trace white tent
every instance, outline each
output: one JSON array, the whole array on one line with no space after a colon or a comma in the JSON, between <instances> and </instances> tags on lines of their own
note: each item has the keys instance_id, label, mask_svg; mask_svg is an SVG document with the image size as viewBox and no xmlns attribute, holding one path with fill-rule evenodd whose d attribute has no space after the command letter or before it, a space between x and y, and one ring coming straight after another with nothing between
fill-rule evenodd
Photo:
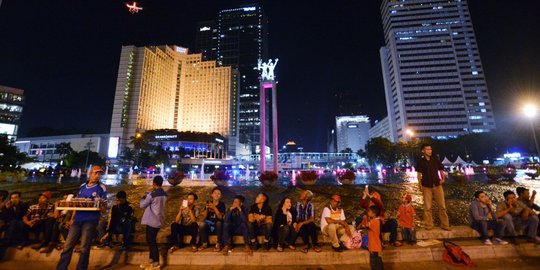
<instances>
[{"instance_id":1,"label":"white tent","mask_svg":"<svg viewBox=\"0 0 540 270\"><path fill-rule=\"evenodd\" d=\"M475 167L480 166L473 161L470 163L469 164L470 166Z\"/></svg>"},{"instance_id":2,"label":"white tent","mask_svg":"<svg viewBox=\"0 0 540 270\"><path fill-rule=\"evenodd\" d=\"M459 155L458 158L457 157L456 161L452 164L457 166L460 165L467 165L468 163L463 160Z\"/></svg>"},{"instance_id":3,"label":"white tent","mask_svg":"<svg viewBox=\"0 0 540 270\"><path fill-rule=\"evenodd\" d=\"M450 166L454 164L451 162L445 157L442 162L443 165L446 166Z\"/></svg>"}]
</instances>

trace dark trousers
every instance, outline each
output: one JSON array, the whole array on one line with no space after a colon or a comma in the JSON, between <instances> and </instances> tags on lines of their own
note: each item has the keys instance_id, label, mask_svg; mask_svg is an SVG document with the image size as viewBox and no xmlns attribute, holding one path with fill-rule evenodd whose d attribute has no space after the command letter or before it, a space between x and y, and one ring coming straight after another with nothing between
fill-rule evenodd
<instances>
[{"instance_id":1,"label":"dark trousers","mask_svg":"<svg viewBox=\"0 0 540 270\"><path fill-rule=\"evenodd\" d=\"M403 240L404 241L408 242L409 244L413 244L417 242L416 235L416 230L412 228L402 228L402 232Z\"/></svg>"},{"instance_id":2,"label":"dark trousers","mask_svg":"<svg viewBox=\"0 0 540 270\"><path fill-rule=\"evenodd\" d=\"M79 239L81 240L81 244L80 255L76 270L83 270L88 269L89 258L90 252L90 247L91 243L95 236L96 232L96 228L98 224L98 220L90 220L88 221L84 221L74 222L70 227L67 239L60 257L60 260L57 266L56 270L67 270L71 260L73 250Z\"/></svg>"},{"instance_id":3,"label":"dark trousers","mask_svg":"<svg viewBox=\"0 0 540 270\"><path fill-rule=\"evenodd\" d=\"M23 235L23 243L28 245L29 241L28 237L30 234L34 234L35 242L39 242L43 245L48 245L51 241L53 235L53 231L55 222L55 219L51 218L47 218L49 219L42 220L37 223L32 227L27 226L29 225L24 224ZM43 237L41 240L40 236L43 232Z\"/></svg>"},{"instance_id":4,"label":"dark trousers","mask_svg":"<svg viewBox=\"0 0 540 270\"><path fill-rule=\"evenodd\" d=\"M388 219L383 225L382 223L381 232L382 233L390 233L390 243L395 243L397 239L397 234L398 222L394 219Z\"/></svg>"},{"instance_id":5,"label":"dark trousers","mask_svg":"<svg viewBox=\"0 0 540 270\"><path fill-rule=\"evenodd\" d=\"M125 221L118 224L115 224L111 223L110 226L108 233L109 233L108 236L105 241L106 244L110 244L112 237L113 234L122 234L123 236L123 246L129 246L131 242L131 231L132 225L130 220L125 220Z\"/></svg>"},{"instance_id":6,"label":"dark trousers","mask_svg":"<svg viewBox=\"0 0 540 270\"><path fill-rule=\"evenodd\" d=\"M155 228L147 225L146 228L146 237L147 243L149 247L149 257L150 261L154 263L159 264L159 254L157 242L157 235L160 229L161 228Z\"/></svg>"},{"instance_id":7,"label":"dark trousers","mask_svg":"<svg viewBox=\"0 0 540 270\"><path fill-rule=\"evenodd\" d=\"M235 224L233 223L225 222L223 226L223 241L225 245L230 246L232 243L231 238L232 240L232 236L237 235L242 235L245 245L249 244L250 239L248 227L246 223Z\"/></svg>"},{"instance_id":8,"label":"dark trousers","mask_svg":"<svg viewBox=\"0 0 540 270\"><path fill-rule=\"evenodd\" d=\"M208 236L209 234L213 234L217 235L217 243L221 245L223 245L223 222L219 220L215 222L210 220L206 220L200 224L199 227L199 240L201 244L208 244Z\"/></svg>"},{"instance_id":9,"label":"dark trousers","mask_svg":"<svg viewBox=\"0 0 540 270\"><path fill-rule=\"evenodd\" d=\"M370 252L370 266L372 270L384 270L383 265L382 258L380 257L378 252Z\"/></svg>"},{"instance_id":10,"label":"dark trousers","mask_svg":"<svg viewBox=\"0 0 540 270\"><path fill-rule=\"evenodd\" d=\"M480 221L473 221L471 225L472 228L480 233L482 241L483 240L489 239L488 232L488 230L493 230L496 238L501 238L504 236L504 232L506 228L506 223L502 220L493 220L485 221L487 220L484 220Z\"/></svg>"},{"instance_id":11,"label":"dark trousers","mask_svg":"<svg viewBox=\"0 0 540 270\"><path fill-rule=\"evenodd\" d=\"M62 235L64 239L67 239L68 234L69 230L64 228L63 225L63 223L61 222L56 221L53 226L52 234L50 242L53 243L58 243L60 239L60 235Z\"/></svg>"},{"instance_id":12,"label":"dark trousers","mask_svg":"<svg viewBox=\"0 0 540 270\"><path fill-rule=\"evenodd\" d=\"M22 241L24 240L23 233L24 235L24 231L23 229L25 225L22 221L23 220L10 220L7 225L3 241L6 244L10 245L14 245L18 244Z\"/></svg>"},{"instance_id":13,"label":"dark trousers","mask_svg":"<svg viewBox=\"0 0 540 270\"><path fill-rule=\"evenodd\" d=\"M264 235L264 237L265 241L269 241L271 233L272 228L272 224L259 224L255 222L248 222L248 226L250 238L252 242L256 242L256 236L259 235Z\"/></svg>"},{"instance_id":14,"label":"dark trousers","mask_svg":"<svg viewBox=\"0 0 540 270\"><path fill-rule=\"evenodd\" d=\"M301 237L305 245L310 245L310 241L309 240L311 236L311 242L313 246L317 246L318 244L318 232L317 227L314 222L310 222L312 223L305 224L301 227L295 238L293 242L294 243L296 242L296 238L299 236Z\"/></svg>"},{"instance_id":15,"label":"dark trousers","mask_svg":"<svg viewBox=\"0 0 540 270\"><path fill-rule=\"evenodd\" d=\"M184 245L184 236L188 235L192 236L191 237L190 245L195 246L197 242L195 241L197 240L198 228L198 223L194 222L188 225L184 225L176 223L172 223L171 226L171 244L176 246L181 247Z\"/></svg>"},{"instance_id":16,"label":"dark trousers","mask_svg":"<svg viewBox=\"0 0 540 270\"><path fill-rule=\"evenodd\" d=\"M296 232L292 225L281 225L278 229L278 240L277 244L283 246L281 247L288 245L294 245L295 243L296 236Z\"/></svg>"}]
</instances>

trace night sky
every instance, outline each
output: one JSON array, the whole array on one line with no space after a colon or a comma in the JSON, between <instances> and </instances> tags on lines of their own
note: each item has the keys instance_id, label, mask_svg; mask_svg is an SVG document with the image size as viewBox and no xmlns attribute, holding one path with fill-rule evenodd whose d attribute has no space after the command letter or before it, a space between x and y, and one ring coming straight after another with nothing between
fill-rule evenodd
<instances>
[{"instance_id":1,"label":"night sky","mask_svg":"<svg viewBox=\"0 0 540 270\"><path fill-rule=\"evenodd\" d=\"M0 84L25 90L26 100L19 137L36 127L45 126L60 129L83 129L103 133L109 132L120 50L122 45L156 45L167 44L193 47L197 21L216 19L218 9L236 6L240 1L208 0L138 0L145 9L139 14L131 15L120 0L3 0L0 9ZM336 94L358 96L358 113L366 114L372 119L380 119L387 115L378 49L384 44L379 7L381 0L288 1L287 0L262 1L270 22L270 57L280 58L277 69L279 98L280 144L293 139L307 151L325 151L329 129L337 112ZM470 0L469 5L499 129L514 129L519 123L516 109L525 97L540 99L540 1L494 1Z\"/></svg>"}]
</instances>

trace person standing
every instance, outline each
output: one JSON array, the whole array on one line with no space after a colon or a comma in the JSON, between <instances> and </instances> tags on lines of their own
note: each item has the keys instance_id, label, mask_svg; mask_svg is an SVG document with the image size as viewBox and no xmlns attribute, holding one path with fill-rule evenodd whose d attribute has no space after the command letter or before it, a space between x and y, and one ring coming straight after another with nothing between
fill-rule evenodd
<instances>
[{"instance_id":1,"label":"person standing","mask_svg":"<svg viewBox=\"0 0 540 270\"><path fill-rule=\"evenodd\" d=\"M421 145L421 149L423 156L417 160L415 168L417 173L419 188L423 195L424 203L424 221L427 230L431 230L434 226L432 216L432 202L434 198L439 210L439 216L442 230L451 231L445 203L444 192L442 185L445 181L445 176L444 167L440 160L432 155L432 148L430 144L425 143Z\"/></svg>"},{"instance_id":2,"label":"person standing","mask_svg":"<svg viewBox=\"0 0 540 270\"><path fill-rule=\"evenodd\" d=\"M140 206L144 211L141 221L141 225L146 225L146 238L149 249L149 262L141 264L140 268L147 270L160 270L159 253L157 243L157 235L164 222L165 210L165 206L167 199L167 195L162 188L163 180L162 176L158 175L153 178L153 191L147 194L141 199Z\"/></svg>"},{"instance_id":3,"label":"person standing","mask_svg":"<svg viewBox=\"0 0 540 270\"><path fill-rule=\"evenodd\" d=\"M76 269L79 270L87 269L88 267L90 252L90 245L95 236L100 216L100 211L80 211L75 213L75 216L73 222L70 227L67 239L58 264L56 270L67 270L70 263L74 247L75 247L80 238L81 242L80 256ZM90 169L88 182L82 185L77 196L79 198L85 198L95 200L104 200L107 198L106 187L98 181L103 173L103 169L99 166L94 166ZM102 207L101 212L106 210Z\"/></svg>"},{"instance_id":4,"label":"person standing","mask_svg":"<svg viewBox=\"0 0 540 270\"><path fill-rule=\"evenodd\" d=\"M370 254L370 266L372 270L383 270L383 263L380 254L382 251L382 242L380 236L381 230L380 209L375 205L369 207L367 211L367 216L369 220L367 225L368 229L368 250Z\"/></svg>"}]
</instances>

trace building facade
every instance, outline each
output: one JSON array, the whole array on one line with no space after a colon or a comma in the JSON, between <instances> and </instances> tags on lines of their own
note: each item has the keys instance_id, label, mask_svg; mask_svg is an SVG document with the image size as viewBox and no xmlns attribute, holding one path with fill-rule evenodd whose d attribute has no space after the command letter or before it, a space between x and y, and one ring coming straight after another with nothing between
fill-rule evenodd
<instances>
[{"instance_id":1,"label":"building facade","mask_svg":"<svg viewBox=\"0 0 540 270\"><path fill-rule=\"evenodd\" d=\"M14 88L0 85L0 134L6 134L10 140L16 140L22 114L23 110L24 100L25 102L24 94L24 90Z\"/></svg>"},{"instance_id":2,"label":"building facade","mask_svg":"<svg viewBox=\"0 0 540 270\"><path fill-rule=\"evenodd\" d=\"M218 13L217 24L218 31L217 40L217 61L220 66L230 66L239 70L240 74L240 94L239 117L240 143L249 143L254 146L259 144L260 130L260 126L259 111L260 107L259 94L259 72L257 69L258 59L268 59L268 24L266 16L261 5L257 4L245 5L237 8L222 10Z\"/></svg>"},{"instance_id":3,"label":"building facade","mask_svg":"<svg viewBox=\"0 0 540 270\"><path fill-rule=\"evenodd\" d=\"M369 139L371 139L379 137L385 138L391 141L391 142L395 142L394 138L392 136L391 130L390 128L389 121L388 117L385 117L385 118L379 121L375 121L375 123L369 130Z\"/></svg>"},{"instance_id":4,"label":"building facade","mask_svg":"<svg viewBox=\"0 0 540 270\"><path fill-rule=\"evenodd\" d=\"M209 61L217 59L217 49L218 33L218 29L215 21L202 21L197 23L195 46L193 50L194 53L201 53L203 61Z\"/></svg>"},{"instance_id":5,"label":"building facade","mask_svg":"<svg viewBox=\"0 0 540 270\"><path fill-rule=\"evenodd\" d=\"M361 116L340 116L336 117L336 129L337 147L337 151L340 152L349 148L355 153L359 150L365 151L365 146L369 138L369 130L371 126L370 122L369 117L360 115Z\"/></svg>"},{"instance_id":6,"label":"building facade","mask_svg":"<svg viewBox=\"0 0 540 270\"><path fill-rule=\"evenodd\" d=\"M32 137L18 138L15 144L19 151L28 155L29 157L34 158L39 162L53 162L58 161L62 158L57 150L58 145L62 143L69 143L72 149L77 152L88 150L96 152L101 156L106 157L108 148L109 134L75 134L71 135L48 136L38 137Z\"/></svg>"},{"instance_id":7,"label":"building facade","mask_svg":"<svg viewBox=\"0 0 540 270\"><path fill-rule=\"evenodd\" d=\"M381 6L382 18L386 44L380 51L388 115L393 141L404 139L407 128L414 131L417 137L432 137L442 139L472 133L489 132L495 128L493 113L471 18L466 0L439 1L419 0L384 0Z\"/></svg>"},{"instance_id":8,"label":"building facade","mask_svg":"<svg viewBox=\"0 0 540 270\"><path fill-rule=\"evenodd\" d=\"M238 73L230 67L216 67L215 61L202 61L202 54L188 54L188 49L180 46L153 46L145 47L123 46L121 54L113 112L111 124L109 157L115 158L120 150L126 147L131 147L130 140L139 132L160 129L172 129L180 131L209 132L217 132L224 136L237 136L238 122Z\"/></svg>"}]
</instances>

